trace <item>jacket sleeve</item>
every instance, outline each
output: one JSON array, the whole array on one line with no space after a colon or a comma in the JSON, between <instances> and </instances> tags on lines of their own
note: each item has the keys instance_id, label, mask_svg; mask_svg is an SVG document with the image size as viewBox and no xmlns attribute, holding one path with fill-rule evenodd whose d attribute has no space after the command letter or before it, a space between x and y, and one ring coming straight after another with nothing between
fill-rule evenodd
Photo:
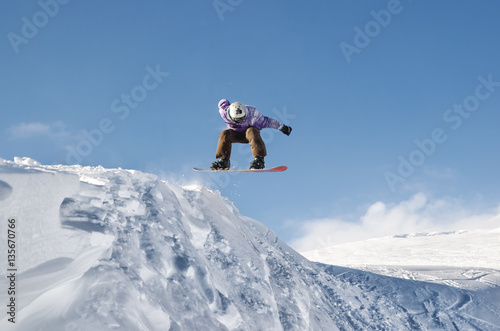
<instances>
[{"instance_id":1,"label":"jacket sleeve","mask_svg":"<svg viewBox=\"0 0 500 331\"><path fill-rule=\"evenodd\" d=\"M224 119L226 117L222 115L225 113L227 108L230 104L230 102L226 99L221 99L218 104L219 112Z\"/></svg>"},{"instance_id":2,"label":"jacket sleeve","mask_svg":"<svg viewBox=\"0 0 500 331\"><path fill-rule=\"evenodd\" d=\"M259 129L270 128L280 130L283 126L283 124L272 118L263 115L259 113L257 109L254 107L252 107L253 117L252 122L252 126L253 126Z\"/></svg>"}]
</instances>

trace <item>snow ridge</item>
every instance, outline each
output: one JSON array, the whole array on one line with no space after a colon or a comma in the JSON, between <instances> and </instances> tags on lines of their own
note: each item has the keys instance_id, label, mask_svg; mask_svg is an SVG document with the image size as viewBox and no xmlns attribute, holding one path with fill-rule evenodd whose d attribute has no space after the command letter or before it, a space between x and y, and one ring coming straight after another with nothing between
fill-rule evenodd
<instances>
[{"instance_id":1,"label":"snow ridge","mask_svg":"<svg viewBox=\"0 0 500 331\"><path fill-rule=\"evenodd\" d=\"M498 307L470 292L448 286L382 276L363 271L312 263L282 242L273 232L257 221L242 216L233 204L215 191L201 187L183 188L161 180L154 175L132 170L74 166L45 166L25 158L12 161L0 160L0 218L17 217L19 226L18 320L15 326L4 318L0 322L1 330L346 330L473 329L492 330L500 326L500 312ZM5 225L1 230L0 247L6 246ZM6 291L0 291L0 302L7 302ZM0 289L7 289L7 279L1 279Z\"/></svg>"}]
</instances>

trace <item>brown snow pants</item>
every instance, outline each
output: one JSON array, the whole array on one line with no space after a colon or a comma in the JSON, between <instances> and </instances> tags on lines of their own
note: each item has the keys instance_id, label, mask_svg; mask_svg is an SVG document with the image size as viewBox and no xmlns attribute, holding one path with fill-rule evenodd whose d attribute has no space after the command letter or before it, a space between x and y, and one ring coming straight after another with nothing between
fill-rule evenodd
<instances>
[{"instance_id":1,"label":"brown snow pants","mask_svg":"<svg viewBox=\"0 0 500 331\"><path fill-rule=\"evenodd\" d=\"M239 132L229 129L222 131L219 135L219 139L217 148L216 153L216 158L219 158L229 160L231 155L232 143L249 143L251 147L253 157L265 157L267 154L266 147L262 138L261 139L260 130L254 127L249 127L245 132Z\"/></svg>"}]
</instances>

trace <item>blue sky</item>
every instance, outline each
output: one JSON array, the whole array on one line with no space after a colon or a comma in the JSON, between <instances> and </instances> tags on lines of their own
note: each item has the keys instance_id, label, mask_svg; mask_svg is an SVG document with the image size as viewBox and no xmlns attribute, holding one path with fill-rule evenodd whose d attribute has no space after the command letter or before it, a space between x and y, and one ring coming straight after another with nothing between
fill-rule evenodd
<instances>
[{"instance_id":1,"label":"blue sky","mask_svg":"<svg viewBox=\"0 0 500 331\"><path fill-rule=\"evenodd\" d=\"M246 0L162 1L40 1L2 3L0 12L1 48L0 110L0 156L8 160L16 156L29 156L44 164L74 163L136 169L153 173L180 184L200 183L221 191L246 215L261 221L290 243L317 225L317 220L361 223L371 208L381 201L388 209L410 204L424 195L425 205L416 208L415 213L431 213L436 223L460 208L462 215L494 214L499 204L498 173L500 142L500 49L498 41L500 3L493 1L357 1L250 1ZM268 149L267 166L288 165L288 172L280 174L209 175L193 173L192 167L208 167L213 160L219 132L225 127L216 107L221 97L255 106L264 114L294 127L290 138L274 130L262 131ZM234 146L232 165L246 169L250 161L249 145ZM429 208L443 203L447 208Z\"/></svg>"}]
</instances>

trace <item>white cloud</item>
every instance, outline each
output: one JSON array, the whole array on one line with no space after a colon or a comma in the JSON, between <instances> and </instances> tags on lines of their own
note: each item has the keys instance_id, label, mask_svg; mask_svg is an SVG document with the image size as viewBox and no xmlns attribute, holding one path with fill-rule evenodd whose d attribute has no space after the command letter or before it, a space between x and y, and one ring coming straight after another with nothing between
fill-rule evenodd
<instances>
[{"instance_id":1,"label":"white cloud","mask_svg":"<svg viewBox=\"0 0 500 331\"><path fill-rule=\"evenodd\" d=\"M497 228L500 223L500 208L496 213L474 214L469 212L462 207L462 203L457 199L449 198L444 198L430 201L423 193L418 193L409 199L394 205L388 205L382 202L377 202L368 207L364 215L357 222L348 222L339 218L310 220L302 223L298 231L301 235L291 241L290 245L299 251L307 251L344 243L407 233L489 228Z\"/></svg>"},{"instance_id":2,"label":"white cloud","mask_svg":"<svg viewBox=\"0 0 500 331\"><path fill-rule=\"evenodd\" d=\"M66 128L65 124L61 121L57 121L51 124L47 124L38 122L25 123L23 122L17 125L11 127L6 131L11 139L25 139L43 136L48 137L54 139L66 137L70 135Z\"/></svg>"}]
</instances>

